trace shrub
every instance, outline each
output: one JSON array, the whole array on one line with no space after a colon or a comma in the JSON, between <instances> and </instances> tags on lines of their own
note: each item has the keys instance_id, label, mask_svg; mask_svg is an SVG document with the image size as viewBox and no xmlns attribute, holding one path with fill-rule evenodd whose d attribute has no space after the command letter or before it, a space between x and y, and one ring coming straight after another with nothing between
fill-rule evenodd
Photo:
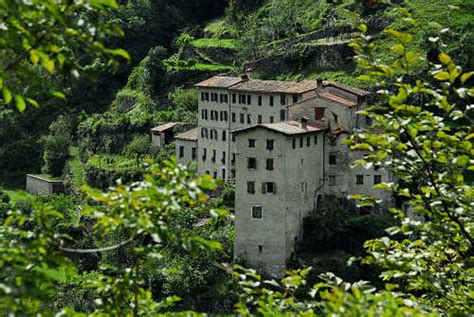
<instances>
[{"instance_id":1,"label":"shrub","mask_svg":"<svg viewBox=\"0 0 474 317\"><path fill-rule=\"evenodd\" d=\"M4 191L0 188L0 203L3 203L8 204L10 201L10 196Z\"/></svg>"},{"instance_id":2,"label":"shrub","mask_svg":"<svg viewBox=\"0 0 474 317\"><path fill-rule=\"evenodd\" d=\"M72 142L72 139L69 122L61 115L57 120L52 123L49 128L50 133L42 138L41 141L44 150L43 155L43 172L49 174L54 177L61 176L63 173L66 162L69 158L69 148Z\"/></svg>"}]
</instances>

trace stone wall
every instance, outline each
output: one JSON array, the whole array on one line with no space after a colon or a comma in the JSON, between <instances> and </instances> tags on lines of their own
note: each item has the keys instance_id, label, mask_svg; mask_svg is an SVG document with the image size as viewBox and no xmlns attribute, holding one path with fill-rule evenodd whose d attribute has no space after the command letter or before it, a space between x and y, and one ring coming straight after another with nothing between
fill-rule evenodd
<instances>
[{"instance_id":1,"label":"stone wall","mask_svg":"<svg viewBox=\"0 0 474 317\"><path fill-rule=\"evenodd\" d=\"M50 180L41 176L30 174L26 174L26 191L32 194L37 195L45 195L54 194L65 193L65 188L63 180Z\"/></svg>"}]
</instances>

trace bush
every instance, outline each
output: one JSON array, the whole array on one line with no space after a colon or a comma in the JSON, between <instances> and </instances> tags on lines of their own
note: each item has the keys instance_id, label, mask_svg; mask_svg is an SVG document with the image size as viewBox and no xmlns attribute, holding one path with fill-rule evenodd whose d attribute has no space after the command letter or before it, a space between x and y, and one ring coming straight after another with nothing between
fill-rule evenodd
<instances>
[{"instance_id":1,"label":"bush","mask_svg":"<svg viewBox=\"0 0 474 317\"><path fill-rule=\"evenodd\" d=\"M4 191L2 190L4 189L0 189L0 203L3 203L8 204L10 201L10 196Z\"/></svg>"},{"instance_id":2,"label":"bush","mask_svg":"<svg viewBox=\"0 0 474 317\"><path fill-rule=\"evenodd\" d=\"M136 135L133 139L126 147L124 151L125 156L126 155L133 156L136 158L137 164L139 164L139 158L149 153L150 151L151 144L149 135Z\"/></svg>"},{"instance_id":3,"label":"bush","mask_svg":"<svg viewBox=\"0 0 474 317\"><path fill-rule=\"evenodd\" d=\"M69 148L72 142L72 139L69 122L61 115L57 120L52 123L49 128L50 133L42 138L41 141L44 150L43 155L43 160L44 164L42 169L44 173L49 174L54 177L62 176L65 165L69 157Z\"/></svg>"}]
</instances>

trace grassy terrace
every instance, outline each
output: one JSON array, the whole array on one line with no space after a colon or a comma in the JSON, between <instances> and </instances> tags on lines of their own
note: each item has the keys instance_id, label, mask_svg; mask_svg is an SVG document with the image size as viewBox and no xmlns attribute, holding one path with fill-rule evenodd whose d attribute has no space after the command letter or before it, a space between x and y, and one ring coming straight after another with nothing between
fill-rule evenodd
<instances>
[{"instance_id":1,"label":"grassy terrace","mask_svg":"<svg viewBox=\"0 0 474 317\"><path fill-rule=\"evenodd\" d=\"M118 155L105 155L107 154L101 155L98 154L91 157L88 162L89 165L105 170L116 170L120 171L121 170L140 169L143 167L141 159L138 161L134 158Z\"/></svg>"},{"instance_id":2,"label":"grassy terrace","mask_svg":"<svg viewBox=\"0 0 474 317\"><path fill-rule=\"evenodd\" d=\"M32 201L34 200L34 196L26 192L27 191L16 189L18 190L7 190L5 191L9 196L11 200L10 201L11 204L14 204L21 200L27 200Z\"/></svg>"},{"instance_id":3,"label":"grassy terrace","mask_svg":"<svg viewBox=\"0 0 474 317\"><path fill-rule=\"evenodd\" d=\"M235 49L237 45L237 44L236 40L232 39L228 39L208 38L200 38L200 39L193 40L192 45L197 48L207 47L216 48L222 48Z\"/></svg>"}]
</instances>

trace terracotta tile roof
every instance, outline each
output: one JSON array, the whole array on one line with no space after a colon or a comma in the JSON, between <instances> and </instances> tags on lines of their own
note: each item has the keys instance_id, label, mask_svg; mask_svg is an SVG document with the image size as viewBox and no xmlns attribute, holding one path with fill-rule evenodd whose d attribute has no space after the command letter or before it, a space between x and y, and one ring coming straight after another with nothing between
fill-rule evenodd
<instances>
[{"instance_id":1,"label":"terracotta tile roof","mask_svg":"<svg viewBox=\"0 0 474 317\"><path fill-rule=\"evenodd\" d=\"M228 88L232 86L237 84L242 81L242 77L231 77L215 76L194 85L195 87L206 88Z\"/></svg>"},{"instance_id":2,"label":"terracotta tile roof","mask_svg":"<svg viewBox=\"0 0 474 317\"><path fill-rule=\"evenodd\" d=\"M196 141L198 140L199 132L198 128L194 128L196 129L189 130L185 132L179 134L175 136L175 139L192 141Z\"/></svg>"},{"instance_id":3,"label":"terracotta tile roof","mask_svg":"<svg viewBox=\"0 0 474 317\"><path fill-rule=\"evenodd\" d=\"M173 128L177 125L177 123L171 122L164 124L157 127L151 129L152 132L163 132L169 130Z\"/></svg>"},{"instance_id":4,"label":"terracotta tile roof","mask_svg":"<svg viewBox=\"0 0 474 317\"><path fill-rule=\"evenodd\" d=\"M308 123L307 128L305 129L301 127L301 122L295 121L288 121L286 122L282 122L256 125L243 128L232 131L232 133L239 133L239 132L257 128L264 128L270 130L288 135L293 135L310 133L323 131L326 130L325 128Z\"/></svg>"},{"instance_id":5,"label":"terracotta tile roof","mask_svg":"<svg viewBox=\"0 0 474 317\"><path fill-rule=\"evenodd\" d=\"M229 89L236 91L251 92L274 93L281 93L298 94L317 89L317 85L316 81L312 81L306 80L298 82L285 81L267 80L257 80L249 79L251 80L244 81L233 86Z\"/></svg>"},{"instance_id":6,"label":"terracotta tile roof","mask_svg":"<svg viewBox=\"0 0 474 317\"><path fill-rule=\"evenodd\" d=\"M319 96L325 99L344 105L348 107L352 107L357 106L357 103L351 100L346 99L328 92L323 92L325 93L320 93Z\"/></svg>"},{"instance_id":7,"label":"terracotta tile roof","mask_svg":"<svg viewBox=\"0 0 474 317\"><path fill-rule=\"evenodd\" d=\"M349 92L355 95L360 96L366 96L372 94L368 91L364 90L346 85L340 83L334 82L325 81L323 84L325 86L332 86Z\"/></svg>"}]
</instances>

